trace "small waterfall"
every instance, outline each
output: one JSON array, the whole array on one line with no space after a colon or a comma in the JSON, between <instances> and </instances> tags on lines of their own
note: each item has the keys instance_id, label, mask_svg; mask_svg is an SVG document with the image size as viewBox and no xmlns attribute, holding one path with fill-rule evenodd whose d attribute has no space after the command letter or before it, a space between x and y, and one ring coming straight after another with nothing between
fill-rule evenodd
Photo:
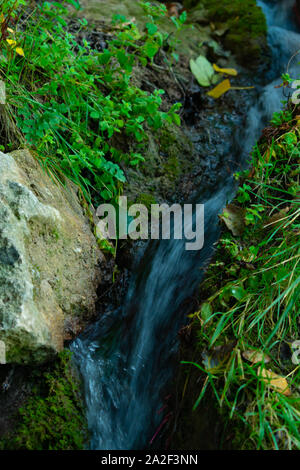
<instances>
[{"instance_id":1,"label":"small waterfall","mask_svg":"<svg viewBox=\"0 0 300 470\"><path fill-rule=\"evenodd\" d=\"M271 66L273 78L272 82L262 88L260 95L255 105L249 110L247 122L245 129L239 137L243 147L243 153L249 154L253 145L260 135L262 129L268 123L274 112L278 111L282 108L282 104L287 98L284 94L284 89L278 86L282 83L281 74L288 71L291 77L297 79L300 75L300 67L298 63L300 60L300 34L294 31L296 27L293 18L293 13L294 0L284 0L268 2L257 1L257 3L262 9L266 17L268 28L268 40L272 53L272 61Z\"/></svg>"},{"instance_id":2,"label":"small waterfall","mask_svg":"<svg viewBox=\"0 0 300 470\"><path fill-rule=\"evenodd\" d=\"M150 242L131 280L126 299L121 309L106 314L94 325L72 343L71 349L74 353L74 359L83 378L88 423L91 434L90 448L94 449L121 450L146 448L151 438L162 419L160 412L161 402L161 393L172 375L174 354L177 349L177 332L184 321L180 307L181 303L192 294L201 277L203 270L213 252L213 245L219 237L218 214L233 196L235 188L231 177L205 201L200 196L200 201L205 203L205 241L204 248L198 252L185 251L184 241L178 240ZM289 59L300 47L300 35L295 32L291 12L293 0L287 0L279 2L257 2L263 9L267 18L269 29L269 40L273 53L274 74L284 72ZM283 98L282 90L274 87L280 83L280 78L262 88L257 104L249 110L247 126L243 133L243 152L246 156L274 111L279 110ZM296 60L291 71L296 75L297 67Z\"/></svg>"},{"instance_id":3,"label":"small waterfall","mask_svg":"<svg viewBox=\"0 0 300 470\"><path fill-rule=\"evenodd\" d=\"M171 377L173 356L177 349L177 332L185 321L179 311L180 305L193 292L201 277L201 269L211 256L214 243L220 234L216 215L222 210L225 201L233 196L233 182L229 182L205 202L205 226L206 236L204 248L198 251L185 251L185 240L167 240L150 243L132 281L127 297L121 311L115 312L112 317L122 319L118 327L110 317L111 325L107 326L107 318L103 318L73 343L72 350L84 379L88 421L92 433L91 448L96 449L135 449L144 448L148 442L162 418L157 412L160 406L160 397L161 391Z\"/></svg>"},{"instance_id":4,"label":"small waterfall","mask_svg":"<svg viewBox=\"0 0 300 470\"><path fill-rule=\"evenodd\" d=\"M267 1L257 0L257 5L261 7L266 17L269 26L279 26L286 29L290 31L297 30L297 27L294 21L293 16L293 8L295 4L295 0L273 0Z\"/></svg>"}]
</instances>

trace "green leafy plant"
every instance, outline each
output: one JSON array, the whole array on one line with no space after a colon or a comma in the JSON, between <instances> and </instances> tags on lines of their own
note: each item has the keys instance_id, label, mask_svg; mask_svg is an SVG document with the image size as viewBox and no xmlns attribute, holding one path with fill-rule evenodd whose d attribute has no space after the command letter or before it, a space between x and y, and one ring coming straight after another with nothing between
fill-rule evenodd
<instances>
[{"instance_id":1,"label":"green leafy plant","mask_svg":"<svg viewBox=\"0 0 300 470\"><path fill-rule=\"evenodd\" d=\"M165 14L165 8L155 8L145 4L151 13L152 20L147 25L145 31L140 31L136 25L120 15L114 17L112 26L114 35L103 52L93 50L86 40L79 44L75 36L67 31L67 4L79 7L75 1L39 3L33 15L27 20L25 30L17 30L15 40L24 49L25 58L4 48L0 57L0 71L6 80L8 101L16 117L16 123L46 169L62 182L65 175L80 186L88 200L92 196L107 200L113 199L121 192L125 181L124 166L136 166L144 162L143 149L147 141L147 128L158 131L165 121L179 125L180 119L177 112L181 104L174 104L167 113L160 110L163 90L156 90L151 94L133 85L133 70L136 65L147 66L163 45L164 37L154 22L161 15ZM80 20L80 28L87 28L87 22ZM135 145L136 150L130 150Z\"/></svg>"},{"instance_id":2,"label":"green leafy plant","mask_svg":"<svg viewBox=\"0 0 300 470\"><path fill-rule=\"evenodd\" d=\"M283 111L276 112L274 113L272 118L271 123L276 126L279 126L284 123L292 120L292 115L291 111L287 110L283 110Z\"/></svg>"}]
</instances>

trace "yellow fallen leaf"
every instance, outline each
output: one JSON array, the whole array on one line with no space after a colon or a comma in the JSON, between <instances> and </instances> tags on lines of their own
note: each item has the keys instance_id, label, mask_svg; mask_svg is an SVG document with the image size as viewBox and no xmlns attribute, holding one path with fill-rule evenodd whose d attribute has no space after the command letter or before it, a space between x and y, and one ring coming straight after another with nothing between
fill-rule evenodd
<instances>
[{"instance_id":1,"label":"yellow fallen leaf","mask_svg":"<svg viewBox=\"0 0 300 470\"><path fill-rule=\"evenodd\" d=\"M17 44L15 40L7 39L6 38L7 43L13 47L15 47Z\"/></svg>"},{"instance_id":2,"label":"yellow fallen leaf","mask_svg":"<svg viewBox=\"0 0 300 470\"><path fill-rule=\"evenodd\" d=\"M22 48L20 47L16 47L17 43L15 40L7 39L6 40L7 42L13 49L14 47L17 54L24 57L24 52Z\"/></svg>"},{"instance_id":3,"label":"yellow fallen leaf","mask_svg":"<svg viewBox=\"0 0 300 470\"><path fill-rule=\"evenodd\" d=\"M213 67L216 72L225 74L233 76L237 76L238 74L237 70L233 68L221 68L219 67L215 64L213 64Z\"/></svg>"},{"instance_id":4,"label":"yellow fallen leaf","mask_svg":"<svg viewBox=\"0 0 300 470\"><path fill-rule=\"evenodd\" d=\"M7 32L8 31L12 33L14 33L14 30L10 29L12 28L7 28Z\"/></svg>"},{"instance_id":5,"label":"yellow fallen leaf","mask_svg":"<svg viewBox=\"0 0 300 470\"><path fill-rule=\"evenodd\" d=\"M242 354L243 358L249 361L254 364L260 362L264 361L265 363L270 362L270 357L262 352L261 351L253 350L246 350L242 352Z\"/></svg>"},{"instance_id":6,"label":"yellow fallen leaf","mask_svg":"<svg viewBox=\"0 0 300 470\"><path fill-rule=\"evenodd\" d=\"M5 20L5 18L2 12L0 15L0 23L3 23Z\"/></svg>"},{"instance_id":7,"label":"yellow fallen leaf","mask_svg":"<svg viewBox=\"0 0 300 470\"><path fill-rule=\"evenodd\" d=\"M25 56L24 53L23 49L21 47L17 47L15 50L17 54L24 57Z\"/></svg>"},{"instance_id":8,"label":"yellow fallen leaf","mask_svg":"<svg viewBox=\"0 0 300 470\"><path fill-rule=\"evenodd\" d=\"M229 90L231 87L230 81L227 79L223 81L214 88L207 93L210 96L216 99L217 99Z\"/></svg>"},{"instance_id":9,"label":"yellow fallen leaf","mask_svg":"<svg viewBox=\"0 0 300 470\"><path fill-rule=\"evenodd\" d=\"M261 376L265 383L278 392L281 393L286 396L290 396L291 395L291 391L289 388L287 380L283 377L277 374L270 370L268 370L262 367L261 366L258 370L259 377L260 376Z\"/></svg>"}]
</instances>

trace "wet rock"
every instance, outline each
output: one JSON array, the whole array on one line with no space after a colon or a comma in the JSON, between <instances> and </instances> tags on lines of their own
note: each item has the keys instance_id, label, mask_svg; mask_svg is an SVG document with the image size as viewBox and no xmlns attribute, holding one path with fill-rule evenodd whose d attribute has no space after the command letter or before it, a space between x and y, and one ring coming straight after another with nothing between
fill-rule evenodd
<instances>
[{"instance_id":1,"label":"wet rock","mask_svg":"<svg viewBox=\"0 0 300 470\"><path fill-rule=\"evenodd\" d=\"M64 188L55 184L44 172L28 151L24 150L8 155L0 152L0 339L5 348L6 362L22 363L41 362L45 361L63 348L64 340L75 336L94 313L95 309L96 291L100 278L98 264L101 254L78 202L74 188L70 184Z\"/></svg>"}]
</instances>

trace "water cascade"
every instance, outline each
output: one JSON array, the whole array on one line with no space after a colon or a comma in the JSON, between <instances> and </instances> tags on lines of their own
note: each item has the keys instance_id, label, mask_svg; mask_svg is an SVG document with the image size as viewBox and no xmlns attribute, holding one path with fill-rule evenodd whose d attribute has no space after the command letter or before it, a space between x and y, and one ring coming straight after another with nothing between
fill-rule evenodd
<instances>
[{"instance_id":1,"label":"water cascade","mask_svg":"<svg viewBox=\"0 0 300 470\"><path fill-rule=\"evenodd\" d=\"M120 309L105 314L71 345L75 360L83 379L87 418L91 436L90 448L95 449L122 450L147 448L152 437L162 420L160 412L162 401L162 391L172 376L174 355L178 347L177 332L186 321L180 306L185 299L192 295L213 252L213 246L219 235L218 214L234 194L235 187L231 176L209 196L199 195L199 201L205 204L205 247L199 251L185 251L185 240L150 241L134 270L125 301ZM266 15L269 31L269 42L272 52L272 82L261 89L260 95L248 114L247 124L243 132L243 144L239 147L233 142L233 151L243 153L245 162L253 145L274 111L278 111L281 107L282 89L274 88L280 81L280 76L286 69L290 57L298 50L300 39L291 15L293 0L277 2L258 2ZM296 59L290 65L290 75L296 76Z\"/></svg>"}]
</instances>

